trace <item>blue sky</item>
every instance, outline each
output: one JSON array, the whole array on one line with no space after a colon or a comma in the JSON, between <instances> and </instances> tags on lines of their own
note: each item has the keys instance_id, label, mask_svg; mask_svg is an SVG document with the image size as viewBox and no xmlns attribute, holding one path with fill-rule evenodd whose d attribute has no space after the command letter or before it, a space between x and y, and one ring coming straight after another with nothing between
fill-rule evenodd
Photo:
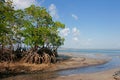
<instances>
[{"instance_id":1,"label":"blue sky","mask_svg":"<svg viewBox=\"0 0 120 80\"><path fill-rule=\"evenodd\" d=\"M29 5L33 4L46 7L49 12L54 19L60 21L66 25L66 27L64 30L60 31L60 35L63 35L61 36L66 38L65 43L63 47L70 48L90 49L120 49L120 36L119 38L120 30L120 0L74 0L76 1L70 0L31 0L22 0L24 1L18 0L13 0L15 5L17 4L20 6L16 6L16 10L18 8L22 8L22 9L29 6Z\"/></svg>"}]
</instances>

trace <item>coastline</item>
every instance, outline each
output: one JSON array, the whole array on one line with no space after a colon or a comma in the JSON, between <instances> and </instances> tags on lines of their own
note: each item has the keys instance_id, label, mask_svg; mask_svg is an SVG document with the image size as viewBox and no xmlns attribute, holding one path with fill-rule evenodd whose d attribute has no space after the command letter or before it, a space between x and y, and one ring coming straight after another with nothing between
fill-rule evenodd
<instances>
[{"instance_id":1,"label":"coastline","mask_svg":"<svg viewBox=\"0 0 120 80\"><path fill-rule=\"evenodd\" d=\"M114 76L115 74L115 72L120 71L120 68L114 68L116 69L112 69L105 71L97 72L93 73L89 73L77 74L66 76L61 76L54 79L52 80L120 80L120 75L116 76ZM118 77L118 78L117 79L117 77Z\"/></svg>"},{"instance_id":2,"label":"coastline","mask_svg":"<svg viewBox=\"0 0 120 80\"><path fill-rule=\"evenodd\" d=\"M110 61L110 58L109 57L103 58L102 54L101 56L97 55L95 55L96 57L92 58L94 57L85 56L87 55L80 54L76 55L78 54L66 53L60 53L60 55L63 55L71 57L69 59L62 62L61 60L61 62L54 65L53 66L53 70L56 70L54 71L58 70L59 72L59 70L70 69L78 68L82 67L93 66L108 63L106 62ZM99 58L96 58L97 56Z\"/></svg>"},{"instance_id":3,"label":"coastline","mask_svg":"<svg viewBox=\"0 0 120 80\"><path fill-rule=\"evenodd\" d=\"M14 74L18 75L17 74L19 75L20 74L27 74L36 73L51 72L63 70L69 69L80 68L80 67L93 66L102 64L106 63L111 59L107 58L101 58L103 59L99 58L93 58L83 55L79 55L67 53L60 53L59 61L55 64L33 64L23 63L19 64L21 63L17 63L13 64L11 62L9 66L10 71L13 71L9 73L8 71L7 74L7 75L11 74L15 75ZM4 69L6 65L4 64L4 67L2 67L3 65L1 64L0 63L0 68L1 68L0 70L3 70L4 70ZM96 55L96 57L101 57L97 55ZM2 77L5 78L6 78L6 76ZM10 77L9 75L8 78ZM2 76L2 73L1 74Z\"/></svg>"}]
</instances>

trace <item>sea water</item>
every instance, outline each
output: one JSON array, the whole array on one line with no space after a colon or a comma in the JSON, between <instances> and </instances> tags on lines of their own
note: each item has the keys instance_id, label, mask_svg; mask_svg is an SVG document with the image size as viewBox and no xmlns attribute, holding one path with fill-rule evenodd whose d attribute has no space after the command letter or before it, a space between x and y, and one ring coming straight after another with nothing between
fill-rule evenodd
<instances>
[{"instance_id":1,"label":"sea water","mask_svg":"<svg viewBox=\"0 0 120 80\"><path fill-rule=\"evenodd\" d=\"M120 67L120 50L108 49L86 49L88 50L84 49L66 49L62 50L59 50L60 53L67 53L78 54L82 54L90 56L91 55L95 57L96 57L95 55L104 55L104 59L106 55L106 59L107 57L111 57L111 60L108 62L107 63L94 66L83 67L81 68L72 69L68 70L70 69L61 71L60 70L58 74L66 76L65 75L77 74L84 73L91 73L103 71L115 68ZM97 56L98 57L100 56Z\"/></svg>"}]
</instances>

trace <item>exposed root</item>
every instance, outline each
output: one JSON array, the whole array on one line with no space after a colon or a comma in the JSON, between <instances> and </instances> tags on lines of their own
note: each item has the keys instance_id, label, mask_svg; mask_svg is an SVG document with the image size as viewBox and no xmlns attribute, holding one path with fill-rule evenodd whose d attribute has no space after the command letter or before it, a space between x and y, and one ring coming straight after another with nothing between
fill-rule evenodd
<instances>
[{"instance_id":1,"label":"exposed root","mask_svg":"<svg viewBox=\"0 0 120 80\"><path fill-rule=\"evenodd\" d=\"M38 50L40 51L35 51L31 49L32 50L27 51L26 53L20 61L20 62L27 63L33 63L37 64L46 63L44 64L51 63L55 63L56 61L56 56L52 53L53 52L46 48L42 49Z\"/></svg>"},{"instance_id":2,"label":"exposed root","mask_svg":"<svg viewBox=\"0 0 120 80\"><path fill-rule=\"evenodd\" d=\"M34 49L31 49L27 51L23 51L20 49L15 50L17 51L13 51L9 49L0 50L0 62L3 62L1 61L6 62L13 62L18 61L24 63L31 63L40 64L44 63L47 64L52 63L56 63L56 56L55 52L47 48L36 49L32 48Z\"/></svg>"}]
</instances>

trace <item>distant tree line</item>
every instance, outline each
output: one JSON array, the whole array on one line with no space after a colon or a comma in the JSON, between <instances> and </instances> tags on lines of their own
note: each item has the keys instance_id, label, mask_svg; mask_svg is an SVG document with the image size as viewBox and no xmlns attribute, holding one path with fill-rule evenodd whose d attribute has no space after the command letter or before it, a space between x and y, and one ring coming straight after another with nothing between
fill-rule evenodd
<instances>
[{"instance_id":1,"label":"distant tree line","mask_svg":"<svg viewBox=\"0 0 120 80\"><path fill-rule=\"evenodd\" d=\"M56 57L58 56L57 51L58 47L62 45L63 45L64 39L59 34L59 29L63 29L65 26L65 25L58 21L54 21L50 15L47 11L46 8L38 6L32 5L30 7L23 9L25 10L18 9L20 10L15 10L12 4L12 2L11 0L7 0L7 2L6 2L3 0L1 0L0 3L0 62L7 61L13 62L16 61L24 62L29 63L47 63L56 62Z\"/></svg>"}]
</instances>

